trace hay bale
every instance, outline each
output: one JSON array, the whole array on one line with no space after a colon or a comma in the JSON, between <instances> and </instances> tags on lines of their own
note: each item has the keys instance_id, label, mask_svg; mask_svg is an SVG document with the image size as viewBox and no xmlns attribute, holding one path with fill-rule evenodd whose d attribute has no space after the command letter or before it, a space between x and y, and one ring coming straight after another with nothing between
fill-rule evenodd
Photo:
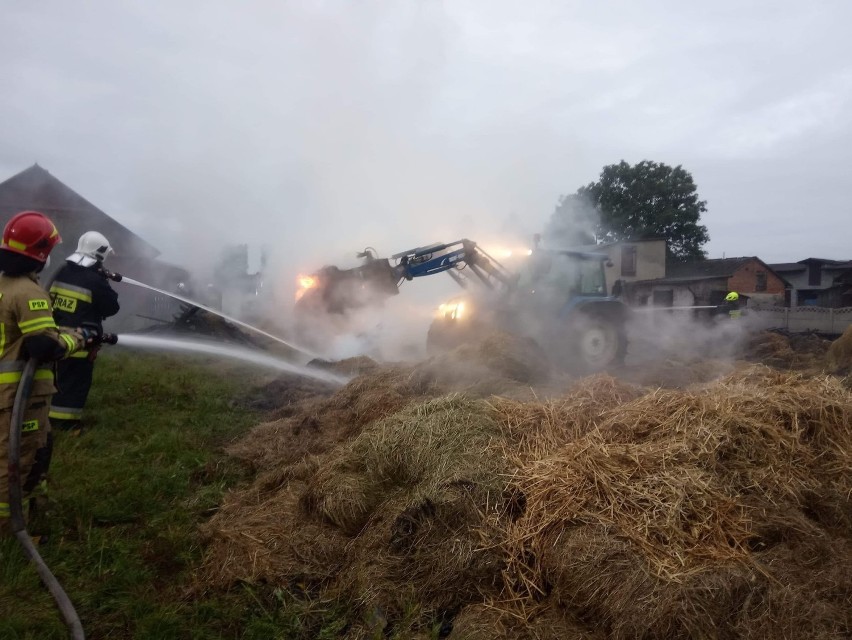
<instances>
[{"instance_id":1,"label":"hay bale","mask_svg":"<svg viewBox=\"0 0 852 640\"><path fill-rule=\"evenodd\" d=\"M828 363L832 371L841 372L848 372L852 367L852 325L850 325L839 338L831 343L827 353Z\"/></svg>"}]
</instances>

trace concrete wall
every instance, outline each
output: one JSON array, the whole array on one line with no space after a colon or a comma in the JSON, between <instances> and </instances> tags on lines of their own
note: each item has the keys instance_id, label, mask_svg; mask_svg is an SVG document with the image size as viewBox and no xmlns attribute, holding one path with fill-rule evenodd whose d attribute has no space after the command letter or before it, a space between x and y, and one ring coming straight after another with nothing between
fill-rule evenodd
<instances>
[{"instance_id":1,"label":"concrete wall","mask_svg":"<svg viewBox=\"0 0 852 640\"><path fill-rule=\"evenodd\" d=\"M749 309L748 314L760 327L770 329L782 329L793 332L799 332L816 331L828 334L839 335L852 323L852 307L839 308L835 309L820 307L802 306L804 307L778 308L767 308Z\"/></svg>"}]
</instances>

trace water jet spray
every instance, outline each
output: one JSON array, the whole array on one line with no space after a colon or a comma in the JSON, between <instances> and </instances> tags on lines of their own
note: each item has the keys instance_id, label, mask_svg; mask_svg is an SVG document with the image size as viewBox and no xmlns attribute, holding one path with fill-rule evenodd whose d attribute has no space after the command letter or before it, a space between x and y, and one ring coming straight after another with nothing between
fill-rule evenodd
<instances>
[{"instance_id":1,"label":"water jet spray","mask_svg":"<svg viewBox=\"0 0 852 640\"><path fill-rule=\"evenodd\" d=\"M249 324L227 315L217 310L189 299L178 294L157 288L134 279L116 274L111 274L121 279L119 281L152 291L172 298L198 308L222 318L227 321L233 323L277 342L292 350L302 354L312 359L320 357L319 355L309 350L291 343L281 338Z\"/></svg>"},{"instance_id":2,"label":"water jet spray","mask_svg":"<svg viewBox=\"0 0 852 640\"><path fill-rule=\"evenodd\" d=\"M262 367L278 371L315 379L333 384L342 385L349 381L349 378L314 368L296 365L288 361L268 355L257 350L224 345L214 342L158 337L134 334L120 334L114 337L118 344L126 347L159 351L186 352L208 355L246 362Z\"/></svg>"}]
</instances>

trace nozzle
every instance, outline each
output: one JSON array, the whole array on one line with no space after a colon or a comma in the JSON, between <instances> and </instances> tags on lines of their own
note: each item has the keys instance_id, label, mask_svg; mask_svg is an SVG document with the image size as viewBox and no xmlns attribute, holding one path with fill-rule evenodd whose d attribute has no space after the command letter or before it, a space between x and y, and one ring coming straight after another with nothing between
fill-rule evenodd
<instances>
[{"instance_id":1,"label":"nozzle","mask_svg":"<svg viewBox=\"0 0 852 640\"><path fill-rule=\"evenodd\" d=\"M111 333L104 333L102 337L100 342L103 344L116 345L118 342L118 335Z\"/></svg>"},{"instance_id":2,"label":"nozzle","mask_svg":"<svg viewBox=\"0 0 852 640\"><path fill-rule=\"evenodd\" d=\"M112 280L116 282L121 282L123 278L122 275L108 270L101 266L100 271L101 275L108 279Z\"/></svg>"}]
</instances>

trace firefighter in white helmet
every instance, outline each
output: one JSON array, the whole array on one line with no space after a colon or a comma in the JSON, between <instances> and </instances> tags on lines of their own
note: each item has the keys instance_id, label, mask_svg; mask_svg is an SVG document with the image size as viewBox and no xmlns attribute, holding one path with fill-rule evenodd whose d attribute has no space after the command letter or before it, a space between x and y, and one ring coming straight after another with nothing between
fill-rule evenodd
<instances>
[{"instance_id":1,"label":"firefighter in white helmet","mask_svg":"<svg viewBox=\"0 0 852 640\"><path fill-rule=\"evenodd\" d=\"M119 311L118 295L110 285L102 263L113 250L107 238L97 231L88 231L80 237L76 251L66 259L66 263L57 275L50 289L53 305L55 321L61 326L85 328L96 331L99 336L103 334L102 321ZM60 363L57 368L57 382L58 392L54 395L49 418L56 428L80 433L82 414L92 382L94 363L99 346L76 352L72 357Z\"/></svg>"}]
</instances>

